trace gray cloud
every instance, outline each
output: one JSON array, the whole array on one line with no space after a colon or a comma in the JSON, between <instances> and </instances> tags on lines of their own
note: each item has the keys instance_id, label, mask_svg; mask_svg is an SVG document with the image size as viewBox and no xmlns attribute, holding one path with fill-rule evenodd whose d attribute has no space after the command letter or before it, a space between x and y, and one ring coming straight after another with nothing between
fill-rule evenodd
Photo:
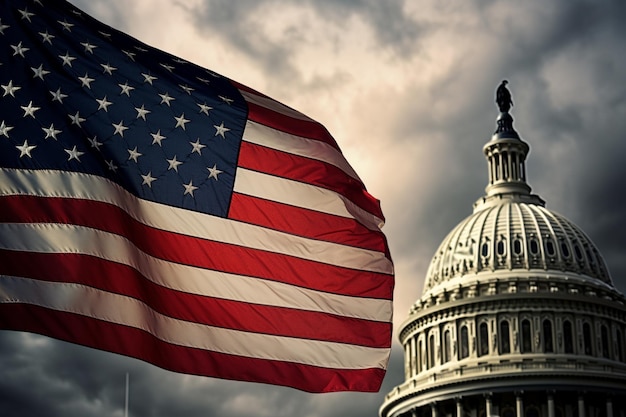
<instances>
[{"instance_id":1,"label":"gray cloud","mask_svg":"<svg viewBox=\"0 0 626 417\"><path fill-rule=\"evenodd\" d=\"M406 12L406 0L394 0L383 2L375 0L307 0L306 4L315 9L322 18L330 20L341 26L346 20L355 17L361 19L371 26L381 46L392 48L397 54L411 54L415 47L416 42L429 25L423 22L418 22L410 17Z\"/></svg>"},{"instance_id":2,"label":"gray cloud","mask_svg":"<svg viewBox=\"0 0 626 417\"><path fill-rule=\"evenodd\" d=\"M414 52L419 35L427 25L416 22L405 13L404 1L350 0L309 0L298 2L275 0L241 0L236 2L225 0L210 0L192 6L178 2L178 5L188 11L189 16L197 30L209 36L217 36L223 41L254 60L255 64L263 67L266 72L281 80L289 79L291 83L318 89L321 83L339 82L346 74L337 74L339 79L316 79L308 82L304 81L294 65L293 56L298 49L314 50L318 46L316 40L321 34L312 33L312 28L305 22L299 21L287 24L278 41L268 35L265 25L271 26L277 15L286 7L296 7L300 10L308 10L314 19L321 19L340 29L352 19L360 20L373 31L380 47L390 49L398 56L408 56ZM335 35L334 44L342 43L341 35Z\"/></svg>"}]
</instances>

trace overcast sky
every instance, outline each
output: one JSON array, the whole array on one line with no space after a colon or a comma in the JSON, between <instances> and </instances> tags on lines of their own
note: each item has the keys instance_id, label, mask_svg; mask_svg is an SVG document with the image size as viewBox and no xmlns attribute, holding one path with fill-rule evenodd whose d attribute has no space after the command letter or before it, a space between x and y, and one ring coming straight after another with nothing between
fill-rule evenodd
<instances>
[{"instance_id":1,"label":"overcast sky","mask_svg":"<svg viewBox=\"0 0 626 417\"><path fill-rule=\"evenodd\" d=\"M72 3L98 19L149 44L186 59L259 90L325 124L372 194L381 200L387 222L384 228L396 267L395 330L406 317L410 305L421 295L423 279L431 257L446 234L471 212L473 202L483 195L487 180L487 165L481 150L495 129L494 90L502 79L508 79L515 106L512 110L515 128L532 149L526 166L529 185L556 211L578 224L601 249L618 290L626 293L626 71L626 1L566 0L555 1L437 0L72 0ZM124 377L130 373L130 416L235 417L255 416L290 417L376 416L384 395L403 380L402 353L395 336L388 373L380 393L308 394L286 388L181 375L135 360L24 333L1 331L0 336L0 415L63 417L122 416L124 408Z\"/></svg>"}]
</instances>

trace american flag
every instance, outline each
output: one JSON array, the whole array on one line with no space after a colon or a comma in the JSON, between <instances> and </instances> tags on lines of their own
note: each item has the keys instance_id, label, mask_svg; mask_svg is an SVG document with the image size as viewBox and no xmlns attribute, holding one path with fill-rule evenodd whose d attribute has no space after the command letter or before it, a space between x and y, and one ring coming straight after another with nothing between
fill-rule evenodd
<instances>
[{"instance_id":1,"label":"american flag","mask_svg":"<svg viewBox=\"0 0 626 417\"><path fill-rule=\"evenodd\" d=\"M0 23L0 328L33 332L100 349L135 357L177 372L289 386L311 392L379 390L390 354L393 280L393 268L382 227L384 218L377 200L371 197L325 127L277 101L206 69L156 49L99 22L62 0L1 0Z\"/></svg>"}]
</instances>

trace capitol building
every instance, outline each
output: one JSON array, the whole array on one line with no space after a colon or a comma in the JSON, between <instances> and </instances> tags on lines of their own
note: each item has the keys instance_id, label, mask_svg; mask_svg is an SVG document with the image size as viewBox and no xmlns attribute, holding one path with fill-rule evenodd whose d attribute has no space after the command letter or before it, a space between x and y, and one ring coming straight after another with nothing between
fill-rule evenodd
<instances>
[{"instance_id":1,"label":"capitol building","mask_svg":"<svg viewBox=\"0 0 626 417\"><path fill-rule=\"evenodd\" d=\"M488 183L484 195L474 204L473 213L459 223L442 242L432 259L425 278L422 296L414 303L399 330L399 338L404 350L404 382L387 394L379 412L382 417L626 417L626 298L615 288L603 257L589 237L576 225L565 217L546 208L544 200L532 192L527 182L525 163L530 147L515 131L508 107L500 108L496 131L483 149L488 164Z\"/></svg>"}]
</instances>

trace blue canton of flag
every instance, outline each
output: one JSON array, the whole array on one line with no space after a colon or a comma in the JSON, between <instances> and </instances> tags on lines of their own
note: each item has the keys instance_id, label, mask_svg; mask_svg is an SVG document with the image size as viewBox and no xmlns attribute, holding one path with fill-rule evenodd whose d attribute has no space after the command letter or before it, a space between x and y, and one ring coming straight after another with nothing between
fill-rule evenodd
<instances>
[{"instance_id":1,"label":"blue canton of flag","mask_svg":"<svg viewBox=\"0 0 626 417\"><path fill-rule=\"evenodd\" d=\"M0 79L2 107L0 120L0 154L0 164L5 167L29 169L55 169L99 175L114 181L140 198L221 216L226 216L234 183L235 168L247 111L242 95L223 77L143 44L135 39L100 24L82 13L60 14L56 8L48 8L45 13L33 13L34 7L13 8L11 2L2 2L3 16L14 14L14 24L27 26L33 36L27 38L4 22L0 22L3 46L0 50L0 63L12 71L3 71ZM124 45L121 50L112 45Z\"/></svg>"}]
</instances>

